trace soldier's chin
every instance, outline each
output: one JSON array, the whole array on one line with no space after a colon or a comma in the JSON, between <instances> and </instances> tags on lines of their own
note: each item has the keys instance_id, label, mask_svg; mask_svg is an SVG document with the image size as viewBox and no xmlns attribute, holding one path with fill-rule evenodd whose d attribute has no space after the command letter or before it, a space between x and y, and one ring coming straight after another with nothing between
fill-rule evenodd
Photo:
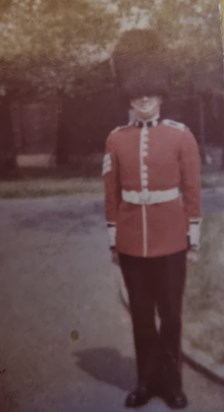
<instances>
[{"instance_id":1,"label":"soldier's chin","mask_svg":"<svg viewBox=\"0 0 224 412\"><path fill-rule=\"evenodd\" d=\"M150 113L148 114L152 113L152 112L154 108L155 107L151 108L144 108L146 109L142 108L141 107L140 112L145 113L145 114Z\"/></svg>"},{"instance_id":2,"label":"soldier's chin","mask_svg":"<svg viewBox=\"0 0 224 412\"><path fill-rule=\"evenodd\" d=\"M147 105L140 107L140 111L142 111L144 113L151 113L155 111L155 110L158 106L158 102L157 101L152 104L150 105Z\"/></svg>"},{"instance_id":3,"label":"soldier's chin","mask_svg":"<svg viewBox=\"0 0 224 412\"><path fill-rule=\"evenodd\" d=\"M143 109L139 110L139 114L141 117L148 118L152 117L154 114L152 110L146 109L141 110Z\"/></svg>"}]
</instances>

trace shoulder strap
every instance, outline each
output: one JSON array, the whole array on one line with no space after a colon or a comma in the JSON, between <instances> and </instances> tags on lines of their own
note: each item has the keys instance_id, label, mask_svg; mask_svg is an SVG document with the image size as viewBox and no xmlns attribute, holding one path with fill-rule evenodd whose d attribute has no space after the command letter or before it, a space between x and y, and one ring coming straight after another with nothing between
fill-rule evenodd
<instances>
[{"instance_id":1,"label":"shoulder strap","mask_svg":"<svg viewBox=\"0 0 224 412\"><path fill-rule=\"evenodd\" d=\"M186 131L187 130L187 126L184 124L180 122L177 122L173 120L169 119L166 119L162 121L162 123L171 127L173 127L182 131Z\"/></svg>"}]
</instances>

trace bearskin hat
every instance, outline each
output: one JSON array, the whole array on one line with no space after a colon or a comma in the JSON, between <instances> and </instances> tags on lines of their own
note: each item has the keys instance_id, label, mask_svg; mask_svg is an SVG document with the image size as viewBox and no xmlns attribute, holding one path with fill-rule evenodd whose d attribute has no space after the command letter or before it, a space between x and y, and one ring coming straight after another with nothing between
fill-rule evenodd
<instances>
[{"instance_id":1,"label":"bearskin hat","mask_svg":"<svg viewBox=\"0 0 224 412\"><path fill-rule=\"evenodd\" d=\"M168 61L162 41L157 31L153 29L134 29L124 33L115 48L112 58L113 68L121 93L130 99L146 95L164 95L168 93L169 85L169 68Z\"/></svg>"}]
</instances>

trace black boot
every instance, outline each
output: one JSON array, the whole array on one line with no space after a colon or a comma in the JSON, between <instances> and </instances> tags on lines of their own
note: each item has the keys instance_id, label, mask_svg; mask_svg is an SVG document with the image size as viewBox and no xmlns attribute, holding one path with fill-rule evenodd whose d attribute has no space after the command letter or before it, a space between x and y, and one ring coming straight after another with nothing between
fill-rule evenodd
<instances>
[{"instance_id":1,"label":"black boot","mask_svg":"<svg viewBox=\"0 0 224 412\"><path fill-rule=\"evenodd\" d=\"M187 407L188 403L187 398L185 394L182 389L175 389L171 390L165 390L162 396L163 399L170 408L175 409L182 409L186 407Z\"/></svg>"},{"instance_id":2,"label":"black boot","mask_svg":"<svg viewBox=\"0 0 224 412\"><path fill-rule=\"evenodd\" d=\"M170 408L175 409L180 409L185 408L188 404L187 398L185 394L182 389L182 383L181 372L175 359L171 356L167 358L167 359L164 365L163 365L161 377L162 377L161 386L161 397L167 404Z\"/></svg>"},{"instance_id":3,"label":"black boot","mask_svg":"<svg viewBox=\"0 0 224 412\"><path fill-rule=\"evenodd\" d=\"M152 396L152 392L147 385L143 384L139 384L134 390L129 393L127 397L125 402L125 406L128 408L136 408L144 405L149 401Z\"/></svg>"}]
</instances>

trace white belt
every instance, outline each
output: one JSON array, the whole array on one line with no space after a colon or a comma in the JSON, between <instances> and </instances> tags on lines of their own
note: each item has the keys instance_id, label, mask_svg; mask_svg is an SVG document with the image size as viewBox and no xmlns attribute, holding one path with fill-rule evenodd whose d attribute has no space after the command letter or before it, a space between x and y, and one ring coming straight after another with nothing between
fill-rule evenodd
<instances>
[{"instance_id":1,"label":"white belt","mask_svg":"<svg viewBox=\"0 0 224 412\"><path fill-rule=\"evenodd\" d=\"M171 189L165 190L150 191L146 189L145 189L140 192L134 191L130 191L122 190L122 199L127 202L129 203L136 204L141 204L139 205L146 204L150 205L154 204L161 203L173 200L179 197L180 193L179 194L179 189L176 187Z\"/></svg>"}]
</instances>

